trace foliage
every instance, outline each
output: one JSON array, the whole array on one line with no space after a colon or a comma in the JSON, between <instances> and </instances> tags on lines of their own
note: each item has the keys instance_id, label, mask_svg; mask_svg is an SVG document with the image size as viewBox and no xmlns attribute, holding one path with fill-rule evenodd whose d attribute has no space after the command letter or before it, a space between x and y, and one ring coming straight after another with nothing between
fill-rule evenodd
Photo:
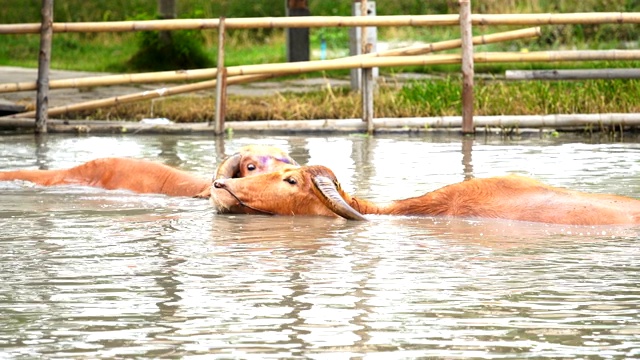
<instances>
[{"instance_id":1,"label":"foliage","mask_svg":"<svg viewBox=\"0 0 640 360\"><path fill-rule=\"evenodd\" d=\"M132 70L149 71L155 71L202 68L213 66L213 62L204 49L204 38L201 31L195 30L179 30L175 31L143 31L136 34L138 39L139 49L128 62ZM136 20L142 20L149 17L143 14L137 17Z\"/></svg>"}]
</instances>

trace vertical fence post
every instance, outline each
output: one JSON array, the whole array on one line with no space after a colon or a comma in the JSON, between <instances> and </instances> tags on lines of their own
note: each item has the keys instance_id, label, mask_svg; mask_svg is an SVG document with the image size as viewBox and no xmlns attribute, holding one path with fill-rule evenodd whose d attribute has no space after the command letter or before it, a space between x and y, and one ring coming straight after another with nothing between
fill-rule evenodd
<instances>
[{"instance_id":1,"label":"vertical fence post","mask_svg":"<svg viewBox=\"0 0 640 360\"><path fill-rule=\"evenodd\" d=\"M224 51L225 29L225 18L221 16L218 31L219 31L218 46L217 70L216 93L215 116L214 134L219 135L224 132L226 111L226 82L227 74L224 62Z\"/></svg>"},{"instance_id":2,"label":"vertical fence post","mask_svg":"<svg viewBox=\"0 0 640 360\"><path fill-rule=\"evenodd\" d=\"M53 0L42 0L41 17L41 30L39 58L37 86L36 107L36 123L35 134L47 133L48 104L49 92L49 72L51 53L53 13Z\"/></svg>"},{"instance_id":3,"label":"vertical fence post","mask_svg":"<svg viewBox=\"0 0 640 360\"><path fill-rule=\"evenodd\" d=\"M310 61L309 28L294 28L288 27L285 29L287 48L287 62ZM286 0L286 16L311 16L307 0Z\"/></svg>"},{"instance_id":4,"label":"vertical fence post","mask_svg":"<svg viewBox=\"0 0 640 360\"><path fill-rule=\"evenodd\" d=\"M374 86L373 79L373 68L362 68L362 87L361 85L362 93L362 119L367 125L367 134L373 134L374 130L373 117L373 90ZM363 26L361 29L361 53L364 54L371 52L372 44L368 41L367 32L367 27ZM366 17L368 14L368 7L367 0L360 0L360 15Z\"/></svg>"},{"instance_id":5,"label":"vertical fence post","mask_svg":"<svg viewBox=\"0 0 640 360\"><path fill-rule=\"evenodd\" d=\"M461 44L462 58L462 72L463 80L462 93L462 134L468 134L474 133L473 119L474 101L474 95L473 91L474 83L474 71L472 31L471 14L471 7L470 0L459 0L460 10L460 22L462 45Z\"/></svg>"},{"instance_id":6,"label":"vertical fence post","mask_svg":"<svg viewBox=\"0 0 640 360\"><path fill-rule=\"evenodd\" d=\"M362 51L361 29L357 27L349 27L349 52L350 56L360 55ZM362 69L358 68L350 69L350 82L351 90L360 92L362 83ZM377 47L377 28L374 26L369 26L366 32L368 44L371 44L371 52L375 51ZM363 14L360 0L356 0L352 3L351 16L359 16ZM367 16L376 16L376 5L375 1L367 1L366 12ZM373 70L373 79L378 78L379 69L375 67L371 69Z\"/></svg>"}]
</instances>

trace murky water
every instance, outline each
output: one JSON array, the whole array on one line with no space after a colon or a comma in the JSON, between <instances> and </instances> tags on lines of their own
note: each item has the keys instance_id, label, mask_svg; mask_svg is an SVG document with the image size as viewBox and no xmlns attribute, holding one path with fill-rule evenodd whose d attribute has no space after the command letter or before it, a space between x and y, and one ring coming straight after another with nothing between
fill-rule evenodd
<instances>
[{"instance_id":1,"label":"murky water","mask_svg":"<svg viewBox=\"0 0 640 360\"><path fill-rule=\"evenodd\" d=\"M0 358L157 358L161 357L276 358L621 358L640 357L640 247L638 227L576 227L502 221L372 216L367 224L339 219L214 215L206 201L69 186L45 188L19 182L0 182ZM472 176L481 177L511 173L525 174L555 185L586 191L640 196L640 140L627 137L624 143L562 135L558 138L509 140L480 137L463 143L459 137L398 135L394 136L236 137L227 141L185 136L97 137L50 136L38 144L31 136L0 136L0 169L69 167L100 156L127 156L157 160L209 177L217 161L249 142L277 145L289 151L300 163L330 165L348 192L377 201L414 196Z\"/></svg>"}]
</instances>

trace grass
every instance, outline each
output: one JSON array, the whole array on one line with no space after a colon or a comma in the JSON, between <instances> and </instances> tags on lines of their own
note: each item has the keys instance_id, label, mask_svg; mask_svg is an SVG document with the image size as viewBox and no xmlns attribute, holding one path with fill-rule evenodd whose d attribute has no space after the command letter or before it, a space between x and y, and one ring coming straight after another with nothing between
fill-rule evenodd
<instances>
[{"instance_id":1,"label":"grass","mask_svg":"<svg viewBox=\"0 0 640 360\"><path fill-rule=\"evenodd\" d=\"M475 115L526 115L560 113L579 113L640 112L640 105L637 101L637 95L640 91L640 80L608 80L568 81L526 81L478 80L475 85ZM230 96L227 100L227 120L274 120L359 118L361 114L361 96L344 88L327 88L321 91L306 93L284 93L260 97L242 97ZM461 111L461 83L458 77L450 76L429 81L414 81L407 83L384 83L377 87L374 104L375 117L415 117L459 115ZM121 105L114 107L68 115L64 118L86 118L116 120L139 120L146 117L165 117L178 122L212 121L214 114L214 96L200 97L185 96L154 101L153 108L150 102Z\"/></svg>"},{"instance_id":2,"label":"grass","mask_svg":"<svg viewBox=\"0 0 640 360\"><path fill-rule=\"evenodd\" d=\"M60 34L55 36L52 44L51 69L102 72L127 72L126 63L137 50L133 34L122 36L115 36L107 34L100 34L89 37L78 34ZM6 36L2 38L4 42L0 49L0 65L7 66L18 66L38 68L39 36L35 35L23 35L19 36Z\"/></svg>"}]
</instances>

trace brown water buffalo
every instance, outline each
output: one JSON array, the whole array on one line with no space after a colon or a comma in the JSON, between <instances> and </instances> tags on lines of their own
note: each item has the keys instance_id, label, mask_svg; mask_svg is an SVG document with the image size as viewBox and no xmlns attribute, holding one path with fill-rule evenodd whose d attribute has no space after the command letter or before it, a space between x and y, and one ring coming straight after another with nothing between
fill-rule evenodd
<instances>
[{"instance_id":1,"label":"brown water buffalo","mask_svg":"<svg viewBox=\"0 0 640 360\"><path fill-rule=\"evenodd\" d=\"M363 214L464 217L469 218L494 218L547 223L585 225L640 224L640 200L615 195L593 194L549 186L530 178L513 175L471 180L449 185L417 197L393 201L388 204L382 205L353 197L342 190L333 172L325 166L305 166L285 169L252 177L229 179L216 179L213 184L215 189L211 197L211 204L221 213L238 211L242 212L281 215L307 215L338 216L354 220L365 220Z\"/></svg>"},{"instance_id":2,"label":"brown water buffalo","mask_svg":"<svg viewBox=\"0 0 640 360\"><path fill-rule=\"evenodd\" d=\"M98 187L111 190L116 189L128 190L138 193L147 193L164 194L170 196L185 196L205 198L209 198L212 179L203 178L187 172L156 162L127 158L99 158L68 169L42 170L17 170L0 172L0 181L19 180L29 181L44 186L67 185L71 184ZM275 147L267 146L251 145L243 147L235 154L225 159L219 166L214 178L244 177L278 170L285 167L298 166L296 162L285 152Z\"/></svg>"}]
</instances>

